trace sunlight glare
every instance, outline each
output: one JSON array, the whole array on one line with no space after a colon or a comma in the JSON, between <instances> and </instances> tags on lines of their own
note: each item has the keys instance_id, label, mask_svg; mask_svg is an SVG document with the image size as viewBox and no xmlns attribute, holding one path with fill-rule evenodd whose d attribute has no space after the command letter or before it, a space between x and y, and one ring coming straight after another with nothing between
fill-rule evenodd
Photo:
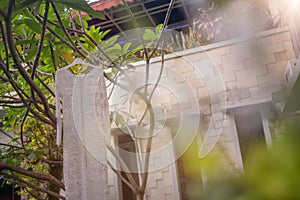
<instances>
[{"instance_id":1,"label":"sunlight glare","mask_svg":"<svg viewBox=\"0 0 300 200\"><path fill-rule=\"evenodd\" d=\"M299 6L300 0L292 0L291 5L293 8L298 8Z\"/></svg>"}]
</instances>

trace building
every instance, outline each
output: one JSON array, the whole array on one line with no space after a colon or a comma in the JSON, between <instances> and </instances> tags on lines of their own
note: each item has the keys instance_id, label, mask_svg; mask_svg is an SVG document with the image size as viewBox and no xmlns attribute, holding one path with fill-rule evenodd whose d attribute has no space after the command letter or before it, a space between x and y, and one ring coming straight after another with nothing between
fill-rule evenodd
<instances>
[{"instance_id":1,"label":"building","mask_svg":"<svg viewBox=\"0 0 300 200\"><path fill-rule=\"evenodd\" d=\"M299 53L299 30L296 26L297 14L290 16L292 10L297 8L285 6L279 1L266 0L261 2L264 6L252 10L256 16L260 8L267 12L269 17L266 21L270 24L251 35L251 39L243 37L243 33L236 36L226 36L206 45L170 54L165 57L165 64L169 70L178 74L186 80L186 85L167 72L163 76L162 81L172 79L173 88L165 91L162 87L158 89L159 95L153 100L159 111L155 111L159 120L163 121L164 128L153 138L153 149L160 149L175 140L178 123L172 114L177 113L178 103L172 92L180 87L182 92L187 87L195 95L193 99L186 99L180 102L181 109L194 110L193 103L198 103L199 112L194 112L193 116L198 115L201 125L198 137L184 152L178 152L177 147L173 144L173 152L171 156L174 161L162 167L158 165L165 162L164 154L156 154L150 158L150 164L155 170L150 173L147 188L146 199L193 199L190 195L193 191L205 186L213 177L206 165L199 163L201 159L209 157L217 158L218 167L214 169L217 175L230 176L236 174L243 173L245 158L252 145L262 141L265 148L271 148L278 135L278 125L275 119L279 116L299 117L299 82L300 64L298 59ZM92 20L90 24L99 25L104 29L112 29L112 34L121 33L134 27L124 7L118 3L122 1L99 1L91 4L95 9L103 10L108 20ZM141 26L152 27L162 22L168 6L169 0L158 1L150 0L133 0L128 3ZM193 23L193 18L199 7L207 7L209 1L178 0L175 4L169 27L171 29L185 32ZM110 199L133 199L131 191L111 171L110 176ZM115 127L112 131L114 142L122 149L129 152L135 152L134 143L124 130ZM124 160L134 168L138 168L138 159L124 156ZM112 110L123 102L117 100L111 103ZM154 58L151 64L155 66L160 64L161 58ZM191 167L199 169L198 173L192 175L188 173ZM221 80L223 88L213 88L215 83ZM137 63L135 68L143 67L145 63ZM161 112L165 113L165 118L159 118ZM137 181L139 176L133 173ZM211 107L216 107L217 111Z\"/></svg>"}]
</instances>

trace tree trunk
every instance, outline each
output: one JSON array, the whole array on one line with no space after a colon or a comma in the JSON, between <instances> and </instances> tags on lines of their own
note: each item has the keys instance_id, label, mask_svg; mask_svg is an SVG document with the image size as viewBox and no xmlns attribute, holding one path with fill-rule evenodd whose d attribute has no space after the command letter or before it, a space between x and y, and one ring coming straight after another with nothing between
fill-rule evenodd
<instances>
[{"instance_id":1,"label":"tree trunk","mask_svg":"<svg viewBox=\"0 0 300 200\"><path fill-rule=\"evenodd\" d=\"M56 147L55 140L56 142L56 136L55 138L56 132L54 132L56 131L52 132L49 143L50 143L50 147L48 153L48 159L51 160L55 161L56 160L63 160L60 155L61 154L55 153L53 152L57 151L61 150L60 149ZM62 180L63 176L63 164L49 164L49 174L53 176L59 180ZM49 190L58 194L60 194L60 188L50 182L49 185ZM57 197L49 196L49 200L58 200L58 198ZM53 136L54 134L54 138Z\"/></svg>"},{"instance_id":2,"label":"tree trunk","mask_svg":"<svg viewBox=\"0 0 300 200\"><path fill-rule=\"evenodd\" d=\"M50 175L51 175L55 177L60 180L62 180L62 178L63 166L61 165L50 165L49 167L49 171ZM56 185L50 182L49 185L49 190L58 194L60 194L60 188L56 186ZM58 200L58 198L51 196L49 196L49 200Z\"/></svg>"}]
</instances>

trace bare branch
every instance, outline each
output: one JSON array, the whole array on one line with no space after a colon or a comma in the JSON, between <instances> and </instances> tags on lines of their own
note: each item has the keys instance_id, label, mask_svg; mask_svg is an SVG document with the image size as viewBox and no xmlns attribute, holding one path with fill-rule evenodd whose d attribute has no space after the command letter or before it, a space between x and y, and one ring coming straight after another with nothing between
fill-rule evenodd
<instances>
[{"instance_id":1,"label":"bare branch","mask_svg":"<svg viewBox=\"0 0 300 200\"><path fill-rule=\"evenodd\" d=\"M171 1L168 8L165 19L163 25L161 33L157 42L154 48L149 57L149 58L153 58L152 57L157 50L160 42L161 42L162 37L163 39L164 32L166 28L169 21L171 15L172 9L174 5L175 0L171 0Z\"/></svg>"},{"instance_id":2,"label":"bare branch","mask_svg":"<svg viewBox=\"0 0 300 200\"><path fill-rule=\"evenodd\" d=\"M134 192L136 193L137 191L132 185L132 184L125 179L122 175L121 172L113 168L112 164L108 161L108 164L110 167L122 181L123 182Z\"/></svg>"},{"instance_id":3,"label":"bare branch","mask_svg":"<svg viewBox=\"0 0 300 200\"><path fill-rule=\"evenodd\" d=\"M46 0L45 10L44 13L44 17L42 25L42 30L41 37L40 41L38 45L38 50L34 61L31 77L33 79L35 75L35 72L37 68L40 58L43 47L44 41L46 30L48 15L50 4L48 0Z\"/></svg>"},{"instance_id":4,"label":"bare branch","mask_svg":"<svg viewBox=\"0 0 300 200\"><path fill-rule=\"evenodd\" d=\"M24 135L23 133L24 125L29 113L29 110L26 110L26 112L22 120L20 127L20 137L21 143L23 148L25 149L24 142L23 134Z\"/></svg>"},{"instance_id":5,"label":"bare branch","mask_svg":"<svg viewBox=\"0 0 300 200\"><path fill-rule=\"evenodd\" d=\"M110 145L107 145L107 147L108 149L117 160L126 175L130 182L133 186L135 190L134 191L138 190L139 187L138 186L132 176L129 172L130 171L128 167L124 161L123 160Z\"/></svg>"},{"instance_id":6,"label":"bare branch","mask_svg":"<svg viewBox=\"0 0 300 200\"><path fill-rule=\"evenodd\" d=\"M143 49L145 56L146 60L149 60L149 58L152 58L148 56L148 54L145 42L142 35L140 28L137 22L135 17L130 8L128 5L127 1L126 0L122 0L122 1L126 8L128 13L130 16L130 17L132 20L136 29L137 29L140 42L142 43Z\"/></svg>"}]
</instances>

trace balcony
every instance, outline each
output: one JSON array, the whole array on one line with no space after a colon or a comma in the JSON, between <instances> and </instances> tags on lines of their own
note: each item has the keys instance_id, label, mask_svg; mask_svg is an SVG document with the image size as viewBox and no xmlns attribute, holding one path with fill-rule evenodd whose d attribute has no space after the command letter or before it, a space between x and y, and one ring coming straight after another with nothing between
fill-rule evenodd
<instances>
[{"instance_id":1,"label":"balcony","mask_svg":"<svg viewBox=\"0 0 300 200\"><path fill-rule=\"evenodd\" d=\"M262 0L255 3L242 3L238 1L232 6L224 6L223 3L217 3L221 5L212 4L207 0L176 0L174 4L170 19L167 28L176 31L179 35L173 35L175 42L181 43L189 38L181 38L188 37L198 38L199 42L198 46L202 46L208 44L215 43L234 38L250 33L263 31L275 28L281 26L280 16L272 16L266 0ZM101 29L105 30L110 29L111 31L108 35L108 37L118 34L126 36L126 31L136 28L125 7L119 0L110 1L99 0L90 4L96 10L101 10L106 16L106 20L92 19L89 23L89 25L101 26ZM170 0L162 0L158 1L152 0L144 0L140 1L134 0L128 0L128 5L136 19L139 26L143 28L148 27L154 27L164 22L164 18L167 12Z\"/></svg>"}]
</instances>

